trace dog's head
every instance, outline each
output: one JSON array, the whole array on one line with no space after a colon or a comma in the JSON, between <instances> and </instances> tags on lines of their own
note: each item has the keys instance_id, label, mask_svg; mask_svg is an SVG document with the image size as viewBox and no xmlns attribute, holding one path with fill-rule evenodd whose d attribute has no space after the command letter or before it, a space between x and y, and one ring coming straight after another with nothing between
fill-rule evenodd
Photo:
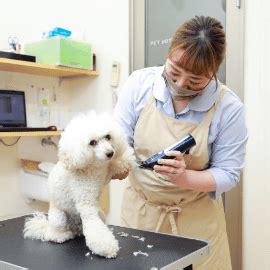
<instances>
[{"instance_id":1,"label":"dog's head","mask_svg":"<svg viewBox=\"0 0 270 270\"><path fill-rule=\"evenodd\" d=\"M126 139L124 134L110 115L104 113L102 114L97 114L93 111L86 114L82 114L72 119L63 133L59 142L58 158L68 170L80 170L85 169L91 166L99 166L109 161L115 157L122 146L123 141Z\"/></svg>"}]
</instances>

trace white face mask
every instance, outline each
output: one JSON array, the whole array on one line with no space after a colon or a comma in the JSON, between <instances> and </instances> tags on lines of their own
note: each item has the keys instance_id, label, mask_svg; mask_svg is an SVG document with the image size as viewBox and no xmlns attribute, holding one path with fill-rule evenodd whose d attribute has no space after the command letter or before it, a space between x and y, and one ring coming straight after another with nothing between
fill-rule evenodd
<instances>
[{"instance_id":1,"label":"white face mask","mask_svg":"<svg viewBox=\"0 0 270 270\"><path fill-rule=\"evenodd\" d=\"M202 91L198 90L196 91L189 89L181 87L178 87L170 77L169 77L164 69L162 76L164 79L166 85L170 93L175 100L183 100L190 99L202 94Z\"/></svg>"}]
</instances>

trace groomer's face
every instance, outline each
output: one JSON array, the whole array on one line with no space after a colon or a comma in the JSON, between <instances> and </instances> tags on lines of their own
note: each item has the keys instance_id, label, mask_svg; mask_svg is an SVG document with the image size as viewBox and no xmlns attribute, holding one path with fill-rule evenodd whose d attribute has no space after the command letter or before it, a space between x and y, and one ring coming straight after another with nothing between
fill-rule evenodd
<instances>
[{"instance_id":1,"label":"groomer's face","mask_svg":"<svg viewBox=\"0 0 270 270\"><path fill-rule=\"evenodd\" d=\"M166 65L165 70L167 74L174 82L178 87L190 89L195 91L199 91L203 89L207 86L211 79L213 75L208 77L203 75L199 76L192 73L186 70L177 64L178 58L179 60L184 52L183 50L179 49L174 53L170 59L168 58L166 62Z\"/></svg>"}]
</instances>

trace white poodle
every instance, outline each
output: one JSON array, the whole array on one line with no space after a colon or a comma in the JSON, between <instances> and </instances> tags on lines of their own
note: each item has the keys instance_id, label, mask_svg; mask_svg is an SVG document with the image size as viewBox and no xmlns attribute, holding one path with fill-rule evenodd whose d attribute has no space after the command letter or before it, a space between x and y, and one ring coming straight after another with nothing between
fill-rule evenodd
<instances>
[{"instance_id":1,"label":"white poodle","mask_svg":"<svg viewBox=\"0 0 270 270\"><path fill-rule=\"evenodd\" d=\"M58 162L50 174L48 181L50 200L50 205L47 219L46 214L38 213L33 217L26 220L24 231L24 238L39 239L43 241L50 241L62 243L82 233L85 237L87 246L95 254L109 258L115 257L119 249L118 243L113 234L104 223L100 216L99 199L101 191L104 185L108 183L113 175L126 172L134 167L134 159L133 150L129 147L125 136L122 130L108 114L101 114L97 115L94 111L89 113L80 115L72 120L63 133L59 142Z\"/></svg>"}]
</instances>

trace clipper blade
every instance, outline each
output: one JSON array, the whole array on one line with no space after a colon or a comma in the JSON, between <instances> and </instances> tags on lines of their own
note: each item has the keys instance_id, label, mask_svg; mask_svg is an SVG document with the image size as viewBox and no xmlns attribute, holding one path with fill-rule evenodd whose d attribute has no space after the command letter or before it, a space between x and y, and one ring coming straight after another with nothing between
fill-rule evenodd
<instances>
[{"instance_id":1,"label":"clipper blade","mask_svg":"<svg viewBox=\"0 0 270 270\"><path fill-rule=\"evenodd\" d=\"M140 160L136 160L136 165L140 168L145 168L144 163L144 162Z\"/></svg>"}]
</instances>

